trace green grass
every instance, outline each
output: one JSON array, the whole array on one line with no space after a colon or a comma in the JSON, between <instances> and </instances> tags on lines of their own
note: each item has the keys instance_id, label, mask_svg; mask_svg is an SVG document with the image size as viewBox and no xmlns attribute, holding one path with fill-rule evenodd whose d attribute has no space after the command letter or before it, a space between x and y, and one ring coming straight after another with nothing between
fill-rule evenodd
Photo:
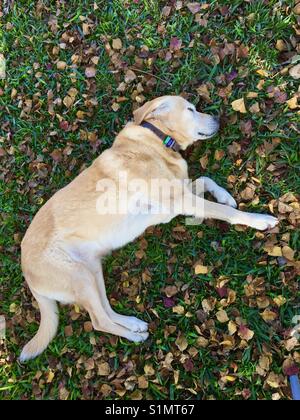
<instances>
[{"instance_id":1,"label":"green grass","mask_svg":"<svg viewBox=\"0 0 300 420\"><path fill-rule=\"evenodd\" d=\"M0 313L7 319L7 336L0 351L0 399L51 399L64 398L62 390L67 389L69 399L119 398L128 399L139 397L157 399L241 399L243 390L249 390L250 399L269 399L279 391L281 398L289 398L289 387L271 388L264 377L255 372L261 354L271 354L272 360L269 370L282 375L282 363L289 355L299 361L295 352L287 352L284 347L284 331L291 326L291 318L299 312L299 292L296 286L295 269L292 265L279 266L276 258L266 256L263 248L267 239L281 240L283 234L290 232L289 246L297 251L300 233L285 219L281 224L279 233L258 238L251 228L243 232L217 222L207 222L200 226L187 226L184 233L174 233L174 226L184 226L184 218L179 218L144 235L148 243L145 257L140 261L135 256L141 238L106 258L104 268L108 291L116 310L122 313L139 316L150 323L151 335L145 344L137 345L101 333L83 331L83 323L89 319L85 312L72 322L71 307L62 308L58 335L43 355L22 366L16 361L21 348L34 334L38 325L38 312L32 305L32 297L23 282L20 266L20 241L35 213L52 194L71 180L113 142L114 136L131 117L133 108L132 93L137 82L142 82L146 100L162 95L184 93L205 112L222 112L227 123L216 138L198 145L186 154L192 178L206 174L226 188L229 174L237 178L231 193L241 201L239 194L245 187L246 177L255 176L261 183L257 190L259 203L246 205L250 211L268 211L266 204L288 192L299 193L299 133L295 129L299 121L299 113L288 108L286 103L269 102L267 87L273 85L285 91L289 100L298 88L297 81L280 72L285 56L274 47L278 39L288 42L289 53L296 53L290 41L295 35L296 16L291 13L292 1L251 2L231 1L226 16L221 14L218 7L228 5L226 1L211 1L207 27L200 26L185 6L165 18L160 11L168 2L147 0L133 1L99 1L97 10L93 10L93 2L80 0L61 3L56 33L48 23L50 15L56 16L56 2L45 1L44 10L38 10L34 1L18 1L0 24L0 50L7 60L7 79L0 82L0 147L6 151L0 158ZM229 277L228 287L236 292L236 301L226 308L230 320L241 316L255 335L244 349L237 335L235 347L224 353L221 342L228 326L216 320L216 310L210 313L211 331L205 329L205 337L211 341L207 348L198 348L196 326L202 327L195 313L202 308L202 300L213 297L220 301L215 282L221 276ZM137 72L137 80L121 94L116 88L124 79L123 71L114 66L104 47L106 42L119 37L126 49L121 58L125 66L136 66L135 59L143 45L148 46L151 60L144 59L142 70L157 77L155 86L147 87L147 75ZM288 300L278 311L278 319L267 324L258 313L263 311L246 297L244 288L247 275L264 278L265 295L272 299L281 294ZM99 59L94 85L88 86L84 71L87 64L83 62L74 71L76 80L72 80L71 69L57 71L55 62L58 58L70 65L73 53L83 56L92 45ZM245 44L249 49L249 55L236 61L229 55L216 64L212 59L211 46L220 46L225 42ZM236 119L230 103L251 91L258 92L258 98L245 100L248 109L256 101L265 105L260 114L239 114ZM55 97L63 99L72 86L79 91L72 109L57 105L54 116L48 113L47 95L51 89ZM164 305L164 286L175 283L180 290L176 297L176 305L181 305L190 316L176 314ZM99 376L96 367L89 371L84 365L92 357L96 365L108 361L112 373L127 368L117 387L113 377ZM154 371L147 389L126 388L126 378L143 376L145 364L152 364ZM218 79L234 70L240 71L228 99L218 95ZM164 58L172 36L182 39L181 54L169 61ZM73 44L53 55L53 49L63 42L61 36L67 29L80 38ZM196 87L211 82L211 104L197 96ZM195 276L193 266L200 259L214 270L210 274ZM80 130L95 131L100 141L95 147L80 136ZM174 343L180 331L184 333L189 345L183 356ZM275 138L282 139L274 150L264 155L256 149ZM253 135L248 140L240 130L240 122L252 119ZM237 158L229 154L226 148L235 141L245 145ZM89 17L94 26L90 34L83 37L81 16ZM258 90L259 68L269 72L263 90ZM110 107L120 95L126 98L117 113ZM24 117L21 112L27 99L33 100L33 109ZM50 155L55 150L63 151L69 148L58 163ZM168 352L174 355L171 369L162 366ZM97 98L98 105L91 108L85 104L85 93L90 98ZM235 381L224 384L219 380L224 374L237 376ZM58 123L60 119L67 121L74 130L64 131ZM75 120L78 109L88 113L82 123ZM272 132L265 124L273 113L276 124ZM272 163L281 166L276 176L266 169ZM199 158L208 155L208 165L205 171L200 167ZM184 366L184 359L193 359L194 367L190 373ZM218 163L214 158L215 150L225 150L224 156ZM72 324L73 336L66 337L65 328ZM147 283L141 279L145 270L152 278ZM166 338L167 326L175 326L176 330ZM111 385L111 392L103 393L102 384ZM54 374L53 381L46 383L50 369ZM136 294L131 298L127 292L136 288ZM178 384L174 379L174 370L179 372ZM163 34L157 27L163 24L166 30ZM14 88L18 97L10 98ZM121 395L115 392L119 389L126 391ZM212 340L211 334L216 334L217 341Z\"/></svg>"}]
</instances>

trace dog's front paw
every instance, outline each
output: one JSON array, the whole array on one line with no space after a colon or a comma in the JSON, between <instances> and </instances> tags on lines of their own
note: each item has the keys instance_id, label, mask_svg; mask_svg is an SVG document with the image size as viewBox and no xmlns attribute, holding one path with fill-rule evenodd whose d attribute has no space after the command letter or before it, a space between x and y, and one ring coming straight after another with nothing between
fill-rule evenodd
<instances>
[{"instance_id":1,"label":"dog's front paw","mask_svg":"<svg viewBox=\"0 0 300 420\"><path fill-rule=\"evenodd\" d=\"M279 223L278 219L272 216L260 214L253 214L251 218L250 219L249 226L250 226L258 230L264 230L273 228Z\"/></svg>"},{"instance_id":2,"label":"dog's front paw","mask_svg":"<svg viewBox=\"0 0 300 420\"><path fill-rule=\"evenodd\" d=\"M214 191L214 195L218 202L219 203L227 205L234 208L237 208L237 204L235 200L231 195L231 194L227 192L224 188L220 187Z\"/></svg>"}]
</instances>

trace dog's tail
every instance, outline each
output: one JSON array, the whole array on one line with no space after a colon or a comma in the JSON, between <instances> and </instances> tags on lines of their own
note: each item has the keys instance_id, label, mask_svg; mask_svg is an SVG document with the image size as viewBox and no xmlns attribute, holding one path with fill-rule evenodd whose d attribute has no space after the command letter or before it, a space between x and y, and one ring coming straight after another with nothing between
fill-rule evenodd
<instances>
[{"instance_id":1,"label":"dog's tail","mask_svg":"<svg viewBox=\"0 0 300 420\"><path fill-rule=\"evenodd\" d=\"M22 362L34 358L43 352L56 334L57 329L58 325L58 310L56 301L40 295L33 293L38 303L40 309L41 317L40 325L38 330L36 334L33 338L23 349L19 359Z\"/></svg>"}]
</instances>

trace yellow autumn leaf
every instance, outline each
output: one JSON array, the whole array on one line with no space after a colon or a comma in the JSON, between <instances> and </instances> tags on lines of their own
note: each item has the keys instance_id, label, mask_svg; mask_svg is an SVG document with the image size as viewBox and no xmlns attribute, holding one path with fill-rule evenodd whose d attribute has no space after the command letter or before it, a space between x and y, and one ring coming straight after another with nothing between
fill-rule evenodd
<instances>
[{"instance_id":1,"label":"yellow autumn leaf","mask_svg":"<svg viewBox=\"0 0 300 420\"><path fill-rule=\"evenodd\" d=\"M298 98L295 96L290 99L286 101L286 103L290 109L296 109L298 106Z\"/></svg>"},{"instance_id":2,"label":"yellow autumn leaf","mask_svg":"<svg viewBox=\"0 0 300 420\"><path fill-rule=\"evenodd\" d=\"M242 113L246 113L247 111L245 106L244 99L242 98L235 100L232 103L231 101L231 105L233 109L233 110Z\"/></svg>"},{"instance_id":3,"label":"yellow autumn leaf","mask_svg":"<svg viewBox=\"0 0 300 420\"><path fill-rule=\"evenodd\" d=\"M264 320L264 321L268 322L273 321L277 318L277 314L274 312L268 309L266 309L260 314L261 316Z\"/></svg>"},{"instance_id":4,"label":"yellow autumn leaf","mask_svg":"<svg viewBox=\"0 0 300 420\"><path fill-rule=\"evenodd\" d=\"M266 70L262 69L258 69L256 72L257 74L263 77L268 77L269 74Z\"/></svg>"},{"instance_id":5,"label":"yellow autumn leaf","mask_svg":"<svg viewBox=\"0 0 300 420\"><path fill-rule=\"evenodd\" d=\"M287 300L286 299L284 296L280 295L278 296L273 299L275 303L278 307L280 307L285 304Z\"/></svg>"},{"instance_id":6,"label":"yellow autumn leaf","mask_svg":"<svg viewBox=\"0 0 300 420\"><path fill-rule=\"evenodd\" d=\"M282 256L282 252L281 247L277 246L274 246L273 248L267 251L268 255L271 256L276 257L280 257Z\"/></svg>"},{"instance_id":7,"label":"yellow autumn leaf","mask_svg":"<svg viewBox=\"0 0 300 420\"><path fill-rule=\"evenodd\" d=\"M176 305L178 306L174 306L172 309L172 312L180 315L183 315L185 311L184 307L180 305Z\"/></svg>"},{"instance_id":8,"label":"yellow autumn leaf","mask_svg":"<svg viewBox=\"0 0 300 420\"><path fill-rule=\"evenodd\" d=\"M195 267L195 273L196 275L201 274L207 274L208 272L208 267L206 266L201 265L197 264Z\"/></svg>"},{"instance_id":9,"label":"yellow autumn leaf","mask_svg":"<svg viewBox=\"0 0 300 420\"><path fill-rule=\"evenodd\" d=\"M225 310L219 310L216 314L216 316L219 322L224 323L228 322L229 320L229 319Z\"/></svg>"},{"instance_id":10,"label":"yellow autumn leaf","mask_svg":"<svg viewBox=\"0 0 300 420\"><path fill-rule=\"evenodd\" d=\"M295 251L291 248L288 246L283 246L282 249L282 253L283 257L284 257L288 260L293 261L294 259Z\"/></svg>"},{"instance_id":11,"label":"yellow autumn leaf","mask_svg":"<svg viewBox=\"0 0 300 420\"><path fill-rule=\"evenodd\" d=\"M251 91L247 93L246 97L250 99L256 98L258 97L258 93L257 92L253 92Z\"/></svg>"}]
</instances>

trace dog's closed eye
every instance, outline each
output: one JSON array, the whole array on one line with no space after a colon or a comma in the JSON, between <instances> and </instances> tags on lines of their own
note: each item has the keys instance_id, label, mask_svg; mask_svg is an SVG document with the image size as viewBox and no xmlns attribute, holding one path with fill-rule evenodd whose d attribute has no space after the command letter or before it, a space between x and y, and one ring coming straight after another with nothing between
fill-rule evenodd
<instances>
[{"instance_id":1,"label":"dog's closed eye","mask_svg":"<svg viewBox=\"0 0 300 420\"><path fill-rule=\"evenodd\" d=\"M187 108L187 109L192 112L194 112L194 109L190 107Z\"/></svg>"}]
</instances>

